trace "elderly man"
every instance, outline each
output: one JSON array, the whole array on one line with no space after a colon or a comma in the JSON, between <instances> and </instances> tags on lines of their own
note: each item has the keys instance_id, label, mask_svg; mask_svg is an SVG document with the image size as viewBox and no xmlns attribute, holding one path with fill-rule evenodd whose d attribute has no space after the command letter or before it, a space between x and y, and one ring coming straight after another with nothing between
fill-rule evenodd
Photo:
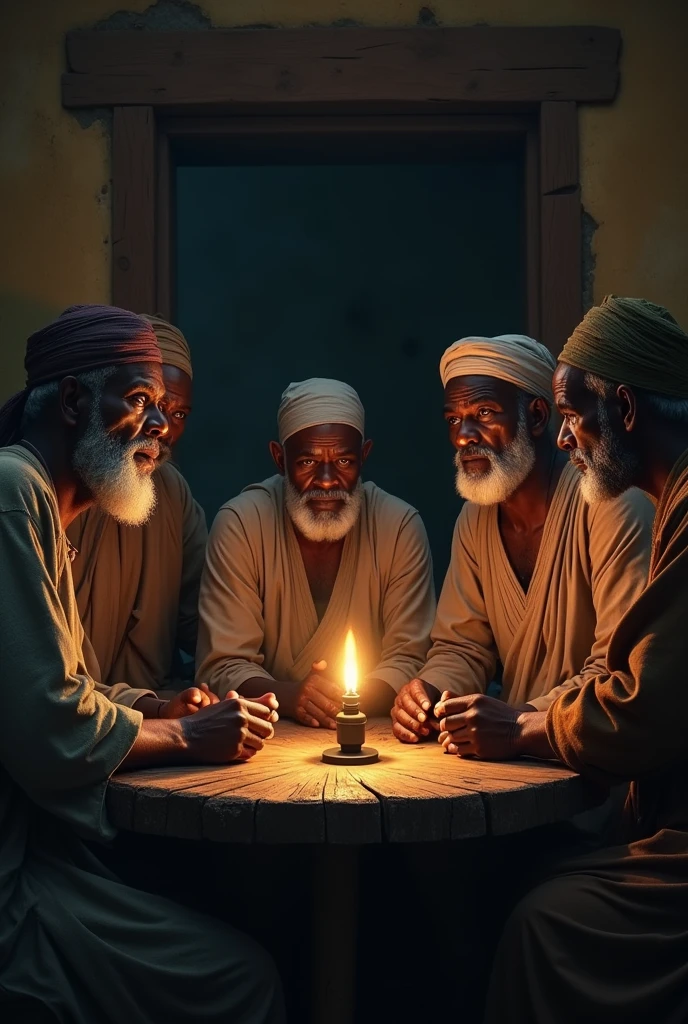
<instances>
[{"instance_id":1,"label":"elderly man","mask_svg":"<svg viewBox=\"0 0 688 1024\"><path fill-rule=\"evenodd\" d=\"M589 508L581 495L579 474L558 451L550 424L554 359L544 346L525 336L507 335L494 338L466 337L446 349L440 364L450 438L456 450L457 490L467 500L457 521L451 557L432 634L433 645L424 668L397 696L392 713L395 734L402 742L416 742L438 728L431 709L442 692L458 695L486 692L499 660L503 668L502 697L509 705L543 710L568 689L576 688L602 670L613 629L646 583L654 508L639 490L632 490L607 505Z\"/></svg>"},{"instance_id":2,"label":"elderly man","mask_svg":"<svg viewBox=\"0 0 688 1024\"><path fill-rule=\"evenodd\" d=\"M222 507L212 527L201 588L197 679L221 696L234 689L246 696L263 693L266 687L277 694L283 714L309 726L334 728L343 690L341 667L346 633L351 626L357 641L365 709L369 714L387 712L398 688L420 669L426 655L434 608L430 551L423 523L415 509L360 476L373 442L364 439L364 411L356 391L340 381L315 378L291 385L284 391L278 413L279 443L271 442L271 452L280 474L248 488Z\"/></svg>"},{"instance_id":3,"label":"elderly man","mask_svg":"<svg viewBox=\"0 0 688 1024\"><path fill-rule=\"evenodd\" d=\"M163 358L164 401L161 406L168 422L168 432L159 439L160 453L154 478L157 504L146 524L134 529L94 506L79 516L69 528L68 537L78 553L71 566L79 614L98 663L100 681L113 687L112 698L132 706L145 692L155 691L159 697L170 697L181 687L179 650L193 658L197 642L198 596L207 538L206 519L179 470L169 461L173 447L183 434L192 404L192 367L187 341L177 328L157 317L145 317L154 329Z\"/></svg>"},{"instance_id":4,"label":"elderly man","mask_svg":"<svg viewBox=\"0 0 688 1024\"><path fill-rule=\"evenodd\" d=\"M150 325L136 315L110 307L75 306L29 339L26 353L27 387L0 409L0 684L2 691L0 744L0 1003L14 1005L17 1015L28 1012L27 999L57 1022L162 1024L175 1020L282 1022L280 987L265 954L246 938L217 921L122 884L99 864L79 838L108 839L113 832L104 810L108 777L119 767L199 763L222 764L251 757L271 737L276 702L267 694L261 703L235 699L209 704L186 718L145 721L139 711L111 702L94 684L83 663L82 638L70 571L71 548L64 529L93 503L132 526L145 520L156 500L151 476L168 427L160 408L164 396L160 350Z\"/></svg>"},{"instance_id":5,"label":"elderly man","mask_svg":"<svg viewBox=\"0 0 688 1024\"><path fill-rule=\"evenodd\" d=\"M527 896L508 922L497 957L487 1012L488 1024L546 1024L680 1022L688 1020L688 763L686 754L688 629L688 338L665 309L643 300L609 297L590 311L564 347L554 379L555 399L564 419L558 442L582 474L582 493L589 502L610 504L632 485L647 491L658 502L648 586L619 622L609 646L606 666L580 687L563 694L546 712L523 714L487 698L461 698L441 703L437 710L443 718L443 742L461 753L496 759L525 755L557 758L602 785L631 780L626 844L562 864L554 877Z\"/></svg>"}]
</instances>

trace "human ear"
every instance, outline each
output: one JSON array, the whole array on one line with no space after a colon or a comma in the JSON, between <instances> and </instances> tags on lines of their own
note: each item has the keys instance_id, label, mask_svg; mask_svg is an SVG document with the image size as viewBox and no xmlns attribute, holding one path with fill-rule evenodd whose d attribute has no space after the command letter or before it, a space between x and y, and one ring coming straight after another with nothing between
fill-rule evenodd
<instances>
[{"instance_id":1,"label":"human ear","mask_svg":"<svg viewBox=\"0 0 688 1024\"><path fill-rule=\"evenodd\" d=\"M633 390L623 385L619 385L616 392L619 403L621 418L625 429L628 433L634 428L637 414L637 400Z\"/></svg>"},{"instance_id":2,"label":"human ear","mask_svg":"<svg viewBox=\"0 0 688 1024\"><path fill-rule=\"evenodd\" d=\"M373 447L373 441L369 439L365 441L362 447L361 458L361 464L364 464L368 457Z\"/></svg>"},{"instance_id":3,"label":"human ear","mask_svg":"<svg viewBox=\"0 0 688 1024\"><path fill-rule=\"evenodd\" d=\"M549 403L543 398L537 397L531 401L528 408L530 421L530 432L533 437L539 437L546 431L551 417L551 408Z\"/></svg>"},{"instance_id":4,"label":"human ear","mask_svg":"<svg viewBox=\"0 0 688 1024\"><path fill-rule=\"evenodd\" d=\"M76 426L83 408L84 390L78 380L74 376L69 376L60 381L58 392L58 406L60 416L64 423L72 427Z\"/></svg>"},{"instance_id":5,"label":"human ear","mask_svg":"<svg viewBox=\"0 0 688 1024\"><path fill-rule=\"evenodd\" d=\"M284 475L285 471L284 450L281 444L275 441L271 441L269 444L269 449L272 457L281 475Z\"/></svg>"}]
</instances>

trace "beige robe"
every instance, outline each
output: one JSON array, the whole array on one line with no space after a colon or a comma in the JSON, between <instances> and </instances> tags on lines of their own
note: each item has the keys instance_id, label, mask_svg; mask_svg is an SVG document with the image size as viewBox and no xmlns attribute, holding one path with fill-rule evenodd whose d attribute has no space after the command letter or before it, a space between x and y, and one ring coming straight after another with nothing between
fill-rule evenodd
<instances>
[{"instance_id":1,"label":"beige robe","mask_svg":"<svg viewBox=\"0 0 688 1024\"><path fill-rule=\"evenodd\" d=\"M483 507L466 502L456 524L450 565L443 588L432 633L433 644L420 676L438 689L460 695L484 691L493 678L498 659L503 667L502 698L512 705L530 704L543 711L566 689L577 687L603 670L610 637L617 624L644 587L647 578L654 507L645 495L635 488L614 501L589 506L580 495L580 472L570 463L564 467L548 512L531 584L525 593L509 561L499 531L497 506Z\"/></svg>"},{"instance_id":2,"label":"beige robe","mask_svg":"<svg viewBox=\"0 0 688 1024\"><path fill-rule=\"evenodd\" d=\"M628 806L627 843L560 865L553 877L526 897L508 923L497 956L486 1017L487 1024L684 1024L688 1019L688 685L688 451L676 462L658 506L648 586L619 623L610 643L605 670L553 704L547 715L547 734L555 753L570 767L604 786L632 779Z\"/></svg>"},{"instance_id":3,"label":"beige robe","mask_svg":"<svg viewBox=\"0 0 688 1024\"><path fill-rule=\"evenodd\" d=\"M114 703L98 692L82 661L82 632L74 596L66 538L61 528L56 497L46 470L35 456L19 445L0 449L0 762L0 999L32 997L47 1006L58 1021L76 1024L168 1024L173 1021L202 1019L216 1024L283 1021L278 985L262 951L227 926L163 899L128 888L106 870L78 838L107 839L113 835L104 807L108 779L134 744L141 725L141 713Z\"/></svg>"},{"instance_id":4,"label":"beige robe","mask_svg":"<svg viewBox=\"0 0 688 1024\"><path fill-rule=\"evenodd\" d=\"M173 671L178 648L193 656L196 645L198 617L198 595L207 537L204 512L191 495L188 485L174 465L167 463L154 475L158 504L149 522L141 527L124 526L94 507L83 514L69 527L68 537L79 553L71 565L77 602L84 628L95 655L103 683L117 687L112 698L132 706L144 692L177 690L185 686Z\"/></svg>"},{"instance_id":5,"label":"beige robe","mask_svg":"<svg viewBox=\"0 0 688 1024\"><path fill-rule=\"evenodd\" d=\"M265 677L267 691L272 680L300 682L306 678L314 661L325 659L332 674L341 679L346 629L353 628L358 648L360 677L381 679L397 692L421 668L427 652L434 608L431 558L426 533L418 512L370 482L365 483L361 515L345 541L338 575L327 610L319 623L294 529L284 506L282 477L276 476L248 488L221 508L211 530L201 588L197 680L208 684L221 696L253 677Z\"/></svg>"}]
</instances>

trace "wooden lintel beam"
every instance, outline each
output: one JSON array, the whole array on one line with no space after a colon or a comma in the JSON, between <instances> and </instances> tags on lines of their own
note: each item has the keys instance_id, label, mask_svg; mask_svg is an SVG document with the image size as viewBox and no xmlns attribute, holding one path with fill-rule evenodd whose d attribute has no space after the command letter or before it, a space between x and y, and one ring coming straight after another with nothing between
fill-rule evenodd
<instances>
[{"instance_id":1,"label":"wooden lintel beam","mask_svg":"<svg viewBox=\"0 0 688 1024\"><path fill-rule=\"evenodd\" d=\"M170 33L138 32L78 32L67 35L68 73L63 76L63 104L68 107L147 105L158 107L275 105L279 108L289 104L416 103L439 109L445 104L459 103L536 104L550 100L587 102L612 100L618 85L619 31L606 28L475 28L321 29L258 31L222 30Z\"/></svg>"},{"instance_id":2,"label":"wooden lintel beam","mask_svg":"<svg viewBox=\"0 0 688 1024\"><path fill-rule=\"evenodd\" d=\"M112 288L114 305L140 313L154 313L156 309L155 196L156 155L155 122L152 106L138 107L115 107L113 122L112 161L113 187L112 236Z\"/></svg>"}]
</instances>

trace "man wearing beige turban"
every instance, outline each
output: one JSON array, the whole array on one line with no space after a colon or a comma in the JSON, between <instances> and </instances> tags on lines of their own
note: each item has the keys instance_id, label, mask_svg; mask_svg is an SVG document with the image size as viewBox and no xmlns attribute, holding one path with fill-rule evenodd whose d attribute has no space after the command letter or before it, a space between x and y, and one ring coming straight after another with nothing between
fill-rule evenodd
<instances>
[{"instance_id":1,"label":"man wearing beige turban","mask_svg":"<svg viewBox=\"0 0 688 1024\"><path fill-rule=\"evenodd\" d=\"M646 583L654 507L636 488L608 504L589 508L581 496L580 475L557 448L551 424L553 358L544 346L525 336L507 335L494 338L467 337L451 345L441 358L440 371L445 397L445 416L455 453L457 491L467 500L457 520L450 563L432 633L432 647L423 670L397 696L392 713L395 734L402 742L415 742L439 730L432 708L441 695L483 694L502 664L502 700L513 706L542 711L567 690L577 688L602 670L613 629Z\"/></svg>"},{"instance_id":2,"label":"man wearing beige turban","mask_svg":"<svg viewBox=\"0 0 688 1024\"><path fill-rule=\"evenodd\" d=\"M363 705L368 713L388 711L396 691L421 668L427 652L434 609L431 561L425 529L417 511L370 482L362 483L361 471L373 443L364 439L364 411L357 393L347 384L334 380L315 378L291 385L284 391L278 414L279 442L271 442L271 452L280 474L249 487L221 508L211 530L201 588L197 678L222 698L231 689L247 696L274 690L280 703L280 713L309 726L333 728L343 692L342 663L346 633L351 627L357 641Z\"/></svg>"},{"instance_id":3,"label":"man wearing beige turban","mask_svg":"<svg viewBox=\"0 0 688 1024\"><path fill-rule=\"evenodd\" d=\"M477 708L470 697L444 702L439 708L446 740L464 754L493 759L510 759L523 755L558 759L599 785L631 782L622 844L549 867L547 878L518 905L506 927L496 956L485 1024L623 1024L683 1024L688 1018L688 690L686 683L688 648L688 336L665 309L644 300L607 296L600 306L593 307L565 345L554 378L555 401L564 418L558 441L584 479L583 492L593 506L611 506L626 489L639 486L656 500L657 508L648 585L620 620L610 643L606 663L580 687L566 692L546 712L524 714L485 698Z\"/></svg>"},{"instance_id":4,"label":"man wearing beige turban","mask_svg":"<svg viewBox=\"0 0 688 1024\"><path fill-rule=\"evenodd\" d=\"M163 407L169 430L160 445L159 467L154 476L157 504L151 516L141 528L124 525L94 507L76 519L67 533L78 553L71 567L80 617L98 663L102 682L113 688L109 695L118 702L142 708L145 700L151 714L160 709L171 712L175 704L157 707L157 698L170 698L183 687L180 650L194 658L197 634L199 588L207 537L205 517L179 470L169 461L176 442L183 434L192 404L192 368L188 344L180 330L156 316L144 317L154 329L162 355L165 396Z\"/></svg>"}]
</instances>

